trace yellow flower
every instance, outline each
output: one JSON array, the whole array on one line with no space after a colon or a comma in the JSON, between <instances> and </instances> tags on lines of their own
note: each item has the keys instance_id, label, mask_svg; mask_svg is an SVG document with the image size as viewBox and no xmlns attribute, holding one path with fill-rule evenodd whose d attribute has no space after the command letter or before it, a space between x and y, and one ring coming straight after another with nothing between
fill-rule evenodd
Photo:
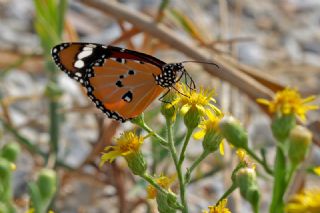
<instances>
[{"instance_id":1,"label":"yellow flower","mask_svg":"<svg viewBox=\"0 0 320 213\"><path fill-rule=\"evenodd\" d=\"M286 209L286 213L319 213L320 211L320 188L316 189L306 190L293 196L289 201L286 206L285 211Z\"/></svg>"},{"instance_id":2,"label":"yellow flower","mask_svg":"<svg viewBox=\"0 0 320 213\"><path fill-rule=\"evenodd\" d=\"M168 176L160 175L160 177L156 178L155 179L156 183L160 185L163 188L168 190L170 186L174 181L176 177L177 176L166 177ZM157 190L154 186L150 185L148 185L147 188L147 195L148 199L152 199L156 198L157 194Z\"/></svg>"},{"instance_id":3,"label":"yellow flower","mask_svg":"<svg viewBox=\"0 0 320 213\"><path fill-rule=\"evenodd\" d=\"M318 175L319 177L320 175L320 166L313 168L314 173Z\"/></svg>"},{"instance_id":4,"label":"yellow flower","mask_svg":"<svg viewBox=\"0 0 320 213\"><path fill-rule=\"evenodd\" d=\"M199 127L201 129L192 136L197 140L199 140L203 138L211 140L209 141L204 141L206 140L202 141L208 143L213 143L218 142L221 155L224 155L224 147L222 142L222 137L213 137L220 135L219 132L219 123L223 117L223 115L220 111L218 115L211 112L213 111L208 111L207 114L207 119L204 119L200 122ZM214 140L218 140L219 141L214 141ZM211 137L209 136L210 134L211 136ZM207 134L207 138L206 136Z\"/></svg>"},{"instance_id":5,"label":"yellow flower","mask_svg":"<svg viewBox=\"0 0 320 213\"><path fill-rule=\"evenodd\" d=\"M201 130L195 133L193 136L196 140L199 140L203 138L208 131L214 131L218 132L219 130L219 123L222 118L223 118L223 114L221 113L216 115L210 111L208 111L207 114L207 119L203 119L199 125L199 127Z\"/></svg>"},{"instance_id":6,"label":"yellow flower","mask_svg":"<svg viewBox=\"0 0 320 213\"><path fill-rule=\"evenodd\" d=\"M202 115L207 114L208 110L211 109L217 113L217 114L221 114L220 110L212 104L216 102L214 98L211 97L215 94L215 90L208 90L201 87L199 92L192 90L185 85L180 83L181 84L177 84L177 86L180 92L176 94L178 96L172 103L173 105L177 105L181 106L181 111L184 115L185 114L192 108L196 108Z\"/></svg>"},{"instance_id":7,"label":"yellow flower","mask_svg":"<svg viewBox=\"0 0 320 213\"><path fill-rule=\"evenodd\" d=\"M219 204L215 206L211 206L207 207L209 208L209 211L206 210L202 212L205 213L231 213L231 211L227 208L226 207L227 203L227 199L224 199L218 203Z\"/></svg>"},{"instance_id":8,"label":"yellow flower","mask_svg":"<svg viewBox=\"0 0 320 213\"><path fill-rule=\"evenodd\" d=\"M300 94L296 89L287 88L282 91L277 92L273 100L271 101L264 99L257 99L257 102L264 105L268 106L269 112L274 114L276 113L280 113L284 115L294 114L299 117L300 117L304 122L306 113L310 110L314 110L318 109L318 106L314 105L306 105L306 104L315 100L315 96L310 96L306 98L302 98Z\"/></svg>"},{"instance_id":9,"label":"yellow flower","mask_svg":"<svg viewBox=\"0 0 320 213\"><path fill-rule=\"evenodd\" d=\"M105 154L104 152L101 158L100 166L102 166L104 163L109 161L111 163L116 157L121 156L126 157L139 152L144 139L142 136L137 136L134 132L130 131L125 131L120 137L116 139L116 145L112 146L107 146L105 149Z\"/></svg>"}]
</instances>

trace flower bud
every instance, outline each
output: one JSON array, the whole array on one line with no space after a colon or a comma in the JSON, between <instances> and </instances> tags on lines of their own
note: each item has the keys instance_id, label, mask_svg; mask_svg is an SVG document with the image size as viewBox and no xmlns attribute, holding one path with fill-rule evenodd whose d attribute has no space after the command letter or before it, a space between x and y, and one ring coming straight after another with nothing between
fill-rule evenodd
<instances>
[{"instance_id":1,"label":"flower bud","mask_svg":"<svg viewBox=\"0 0 320 213\"><path fill-rule=\"evenodd\" d=\"M194 130L199 124L201 119L201 115L199 111L196 107L191 107L186 113L184 116L184 122L186 126L189 130Z\"/></svg>"},{"instance_id":2,"label":"flower bud","mask_svg":"<svg viewBox=\"0 0 320 213\"><path fill-rule=\"evenodd\" d=\"M0 213L8 213L9 211L9 210L6 204L5 203L0 201Z\"/></svg>"},{"instance_id":3,"label":"flower bud","mask_svg":"<svg viewBox=\"0 0 320 213\"><path fill-rule=\"evenodd\" d=\"M174 92L170 92L164 97L163 102L161 106L161 112L167 120L168 120L172 123L174 123L175 122L177 109L176 108L172 103L175 100L176 96Z\"/></svg>"},{"instance_id":4,"label":"flower bud","mask_svg":"<svg viewBox=\"0 0 320 213\"><path fill-rule=\"evenodd\" d=\"M16 169L16 164L12 163L10 163L10 167L12 171L15 171Z\"/></svg>"},{"instance_id":5,"label":"flower bud","mask_svg":"<svg viewBox=\"0 0 320 213\"><path fill-rule=\"evenodd\" d=\"M169 205L168 201L172 202L172 198L173 198L171 195L169 196L161 192L158 192L156 198L159 213L174 213L177 211Z\"/></svg>"},{"instance_id":6,"label":"flower bud","mask_svg":"<svg viewBox=\"0 0 320 213\"><path fill-rule=\"evenodd\" d=\"M11 178L12 174L11 169L11 162L3 158L0 158L0 200L2 200L9 203L12 197L12 182Z\"/></svg>"},{"instance_id":7,"label":"flower bud","mask_svg":"<svg viewBox=\"0 0 320 213\"><path fill-rule=\"evenodd\" d=\"M131 170L133 173L133 174L141 176L142 175L146 172L147 168L147 164L141 152L139 151L137 152L135 152L129 155L125 156L125 158L128 164L128 166Z\"/></svg>"},{"instance_id":8,"label":"flower bud","mask_svg":"<svg viewBox=\"0 0 320 213\"><path fill-rule=\"evenodd\" d=\"M242 197L246 199L251 205L253 209L258 209L259 201L260 197L257 184L256 175L255 169L251 168L241 168L243 169L239 169L236 175L236 183L238 186L240 190Z\"/></svg>"},{"instance_id":9,"label":"flower bud","mask_svg":"<svg viewBox=\"0 0 320 213\"><path fill-rule=\"evenodd\" d=\"M177 195L174 193L169 189L168 191L170 192L167 194L167 200L169 207L173 208L175 209L179 207L179 205L177 204L179 204L177 199Z\"/></svg>"},{"instance_id":10,"label":"flower bud","mask_svg":"<svg viewBox=\"0 0 320 213\"><path fill-rule=\"evenodd\" d=\"M226 116L220 121L219 125L221 132L221 133L228 141L231 144L237 148L241 148L246 149L248 145L248 137L247 133L240 123L240 122L235 119L234 117L230 116Z\"/></svg>"},{"instance_id":11,"label":"flower bud","mask_svg":"<svg viewBox=\"0 0 320 213\"><path fill-rule=\"evenodd\" d=\"M219 146L223 139L223 135L222 137L218 132L213 130L208 130L210 131L207 131L204 137L202 144L204 150L209 152L213 152L217 150L219 147Z\"/></svg>"},{"instance_id":12,"label":"flower bud","mask_svg":"<svg viewBox=\"0 0 320 213\"><path fill-rule=\"evenodd\" d=\"M303 161L308 152L312 139L312 135L310 131L304 127L299 125L296 125L291 131L288 139L289 141L289 158L294 165L297 165Z\"/></svg>"},{"instance_id":13,"label":"flower bud","mask_svg":"<svg viewBox=\"0 0 320 213\"><path fill-rule=\"evenodd\" d=\"M20 152L20 148L18 144L14 143L9 143L7 144L2 148L1 153L0 155L4 158L13 163L14 162L16 161L17 157Z\"/></svg>"},{"instance_id":14,"label":"flower bud","mask_svg":"<svg viewBox=\"0 0 320 213\"><path fill-rule=\"evenodd\" d=\"M54 170L48 169L42 169L39 174L37 181L37 185L41 196L44 200L49 199L51 199L54 194L56 193L57 181L56 173Z\"/></svg>"},{"instance_id":15,"label":"flower bud","mask_svg":"<svg viewBox=\"0 0 320 213\"><path fill-rule=\"evenodd\" d=\"M295 114L290 114L288 115L286 115L276 116L273 121L271 126L273 135L279 142L281 142L285 141L288 137L291 130L296 124Z\"/></svg>"}]
</instances>

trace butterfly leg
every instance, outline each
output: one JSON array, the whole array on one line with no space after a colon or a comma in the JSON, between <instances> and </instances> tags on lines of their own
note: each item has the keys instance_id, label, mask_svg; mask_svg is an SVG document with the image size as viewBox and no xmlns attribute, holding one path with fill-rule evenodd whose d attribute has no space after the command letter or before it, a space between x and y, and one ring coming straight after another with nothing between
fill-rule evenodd
<instances>
[{"instance_id":1,"label":"butterfly leg","mask_svg":"<svg viewBox=\"0 0 320 213\"><path fill-rule=\"evenodd\" d=\"M178 89L173 86L170 88L172 88L180 94L186 97L190 98L190 96L189 96L185 94L184 94L178 90Z\"/></svg>"},{"instance_id":2,"label":"butterfly leg","mask_svg":"<svg viewBox=\"0 0 320 213\"><path fill-rule=\"evenodd\" d=\"M183 73L185 80L185 82L187 86L190 90L190 95L191 93L193 89L192 90L191 85L188 84L188 80L186 72Z\"/></svg>"},{"instance_id":3,"label":"butterfly leg","mask_svg":"<svg viewBox=\"0 0 320 213\"><path fill-rule=\"evenodd\" d=\"M164 103L170 104L169 103L171 104L171 102L168 102L162 99L166 96L167 96L170 91L170 89L168 89L158 100Z\"/></svg>"},{"instance_id":4,"label":"butterfly leg","mask_svg":"<svg viewBox=\"0 0 320 213\"><path fill-rule=\"evenodd\" d=\"M174 81L175 83L179 82L184 74L184 71L179 77L179 78Z\"/></svg>"},{"instance_id":5,"label":"butterfly leg","mask_svg":"<svg viewBox=\"0 0 320 213\"><path fill-rule=\"evenodd\" d=\"M190 85L188 85L190 89L195 90L196 88L196 87L195 83L192 78L186 70L184 73L185 74L185 78L189 77L190 80L190 82L191 80Z\"/></svg>"},{"instance_id":6,"label":"butterfly leg","mask_svg":"<svg viewBox=\"0 0 320 213\"><path fill-rule=\"evenodd\" d=\"M172 105L170 106L173 107L175 110L175 106L170 102L163 100L163 99L167 94L168 96L168 93L172 90L168 89L158 100L164 103Z\"/></svg>"}]
</instances>

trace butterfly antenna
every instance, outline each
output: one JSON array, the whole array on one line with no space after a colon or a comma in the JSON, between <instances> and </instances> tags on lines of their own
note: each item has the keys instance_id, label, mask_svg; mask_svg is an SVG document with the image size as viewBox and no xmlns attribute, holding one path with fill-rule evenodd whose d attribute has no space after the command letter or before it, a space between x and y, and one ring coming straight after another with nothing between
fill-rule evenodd
<instances>
[{"instance_id":1,"label":"butterfly antenna","mask_svg":"<svg viewBox=\"0 0 320 213\"><path fill-rule=\"evenodd\" d=\"M205 64L214 65L219 69L220 68L218 64L217 66L217 64L212 62L208 62L198 61L189 60L187 61L183 61L179 63L190 63L188 62L196 63Z\"/></svg>"}]
</instances>

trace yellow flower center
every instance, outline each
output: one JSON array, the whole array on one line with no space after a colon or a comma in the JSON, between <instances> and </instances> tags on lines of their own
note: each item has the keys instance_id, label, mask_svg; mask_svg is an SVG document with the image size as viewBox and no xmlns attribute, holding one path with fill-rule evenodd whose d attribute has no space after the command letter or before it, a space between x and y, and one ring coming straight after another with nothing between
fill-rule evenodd
<instances>
[{"instance_id":1,"label":"yellow flower center","mask_svg":"<svg viewBox=\"0 0 320 213\"><path fill-rule=\"evenodd\" d=\"M117 140L116 138L116 145L114 146L107 146L105 149L105 153L102 154L100 165L101 167L106 161L112 162L116 157L121 156L126 156L139 152L144 139L142 136L138 136L133 132L129 131L125 131Z\"/></svg>"},{"instance_id":2,"label":"yellow flower center","mask_svg":"<svg viewBox=\"0 0 320 213\"><path fill-rule=\"evenodd\" d=\"M135 135L133 132L124 132L117 140L117 145L119 149L123 156L124 155L129 154L134 152L138 152L140 149L140 147L143 142L143 137Z\"/></svg>"}]
</instances>

